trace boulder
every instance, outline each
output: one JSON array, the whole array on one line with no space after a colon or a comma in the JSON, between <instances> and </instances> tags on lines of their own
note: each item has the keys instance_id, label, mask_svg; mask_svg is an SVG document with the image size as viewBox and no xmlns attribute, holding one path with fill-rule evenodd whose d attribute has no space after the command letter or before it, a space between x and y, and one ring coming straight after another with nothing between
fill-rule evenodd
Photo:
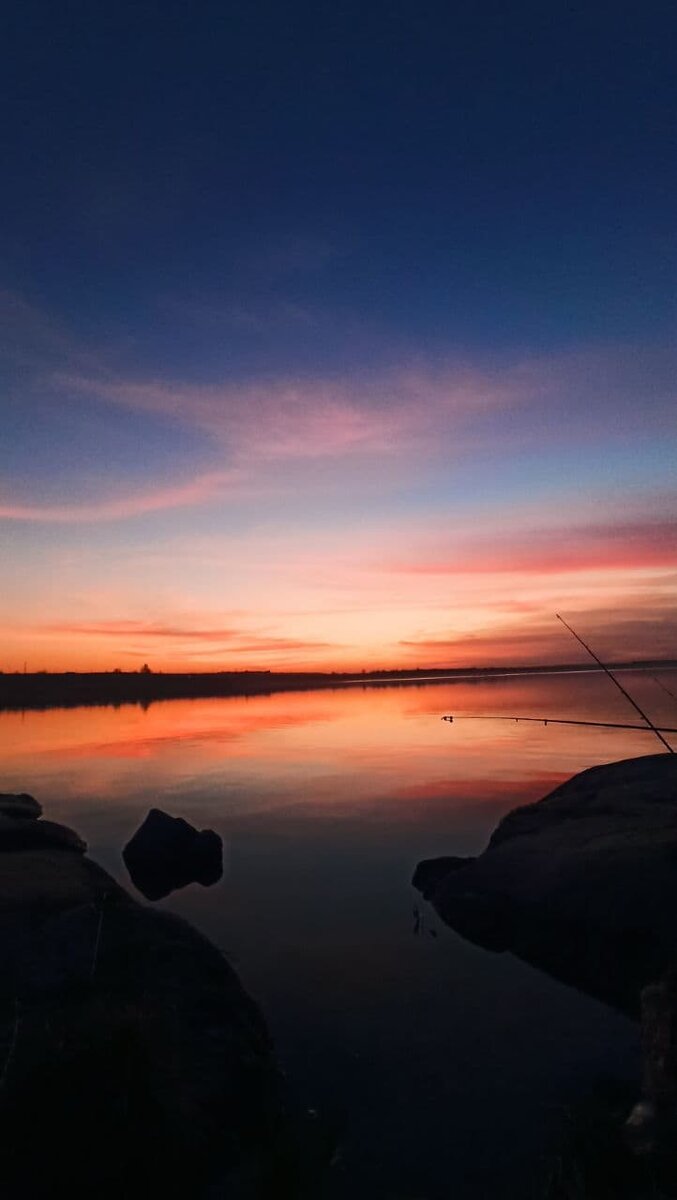
<instances>
[{"instance_id":1,"label":"boulder","mask_svg":"<svg viewBox=\"0 0 677 1200\"><path fill-rule=\"evenodd\" d=\"M412 881L450 926L467 938L495 951L508 950L559 978L631 1014L639 1014L641 988L659 979L677 956L677 756L661 754L594 767L575 776L540 801L511 811L499 824L479 858L426 860L418 865Z\"/></svg>"},{"instance_id":2,"label":"boulder","mask_svg":"<svg viewBox=\"0 0 677 1200\"><path fill-rule=\"evenodd\" d=\"M0 1147L3 1200L45 1200L61 1193L75 1200L164 1197L210 1200L234 1196L249 1200L300 1195L299 1143L289 1116L285 1088L263 1018L223 955L181 918L139 904L83 853L63 853L63 846L45 836L31 840L23 829L24 846L0 847ZM48 831L51 823L20 821L15 824Z\"/></svg>"},{"instance_id":3,"label":"boulder","mask_svg":"<svg viewBox=\"0 0 677 1200\"><path fill-rule=\"evenodd\" d=\"M163 899L173 891L194 882L209 887L223 876L222 839L213 831L199 831L182 818L173 817L158 809L151 809L140 827L124 848L123 857L133 883L148 900Z\"/></svg>"},{"instance_id":4,"label":"boulder","mask_svg":"<svg viewBox=\"0 0 677 1200\"><path fill-rule=\"evenodd\" d=\"M35 819L39 818L42 813L42 806L30 795L24 793L18 794L0 793L0 816Z\"/></svg>"},{"instance_id":5,"label":"boulder","mask_svg":"<svg viewBox=\"0 0 677 1200\"><path fill-rule=\"evenodd\" d=\"M677 756L665 754L631 759L589 769L567 781L539 802L513 810L499 823L484 852L474 859L447 858L422 861L412 880L449 926L468 939L488 949L511 952L559 980L593 996L641 1021L643 1054L642 1093L627 1122L627 1134L634 1149L659 1155L677 1191L677 1159L673 1150L677 1140Z\"/></svg>"},{"instance_id":6,"label":"boulder","mask_svg":"<svg viewBox=\"0 0 677 1200\"><path fill-rule=\"evenodd\" d=\"M27 850L41 847L69 851L82 854L86 852L87 846L77 833L69 828L55 822L0 815L0 851Z\"/></svg>"}]
</instances>

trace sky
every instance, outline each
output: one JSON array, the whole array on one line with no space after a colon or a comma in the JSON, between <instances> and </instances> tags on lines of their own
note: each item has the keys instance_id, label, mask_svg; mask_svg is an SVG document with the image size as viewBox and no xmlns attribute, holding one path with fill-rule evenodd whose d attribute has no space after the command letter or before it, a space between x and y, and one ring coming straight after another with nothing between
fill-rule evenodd
<instances>
[{"instance_id":1,"label":"sky","mask_svg":"<svg viewBox=\"0 0 677 1200\"><path fill-rule=\"evenodd\" d=\"M472 666L579 661L582 652L553 617L559 611L609 659L677 656L676 149L676 14L672 3L577 2L291 0L23 3L6 7L0 31L1 187L0 198L0 669L186 670Z\"/></svg>"}]
</instances>

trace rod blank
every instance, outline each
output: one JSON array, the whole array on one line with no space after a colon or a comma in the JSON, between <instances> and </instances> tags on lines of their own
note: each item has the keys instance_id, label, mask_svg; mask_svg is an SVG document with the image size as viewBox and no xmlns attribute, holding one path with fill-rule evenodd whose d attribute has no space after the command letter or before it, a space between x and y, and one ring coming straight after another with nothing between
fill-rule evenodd
<instances>
[{"instance_id":1,"label":"rod blank","mask_svg":"<svg viewBox=\"0 0 677 1200\"><path fill-rule=\"evenodd\" d=\"M657 737L669 753L674 754L673 750L660 731L611 671L599 658L590 647L557 612L556 617L603 670L646 723L649 728Z\"/></svg>"},{"instance_id":2,"label":"rod blank","mask_svg":"<svg viewBox=\"0 0 677 1200\"><path fill-rule=\"evenodd\" d=\"M456 719L465 720L484 720L538 723L543 725L557 724L628 730L634 730L647 733L653 732L677 734L677 728L653 727L649 728L646 725L553 718L545 717L497 715L478 714L463 714L459 715L443 715L442 720L451 723Z\"/></svg>"}]
</instances>

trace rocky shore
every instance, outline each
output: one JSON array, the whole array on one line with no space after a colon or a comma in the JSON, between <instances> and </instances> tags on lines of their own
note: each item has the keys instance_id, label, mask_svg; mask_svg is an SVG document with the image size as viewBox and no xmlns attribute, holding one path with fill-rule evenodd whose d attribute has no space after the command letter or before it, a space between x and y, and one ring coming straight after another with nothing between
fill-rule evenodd
<instances>
[{"instance_id":1,"label":"rocky shore","mask_svg":"<svg viewBox=\"0 0 677 1200\"><path fill-rule=\"evenodd\" d=\"M559 979L641 1020L645 1066L641 1099L631 1115L629 1128L641 1148L651 1148L661 1136L659 1126L664 1125L673 1140L677 1126L677 755L659 754L594 767L575 776L537 803L514 809L498 824L485 851L476 858L446 857L419 862L412 881L450 927L466 938L490 950L510 952Z\"/></svg>"},{"instance_id":2,"label":"rocky shore","mask_svg":"<svg viewBox=\"0 0 677 1200\"><path fill-rule=\"evenodd\" d=\"M42 819L40 805L28 795L1 795L0 804L0 1134L3 1197L168 1197L243 1198L305 1195L298 1132L288 1110L285 1088L261 1014L220 952L183 920L135 902L110 876L87 857L85 845L74 831Z\"/></svg>"}]
</instances>

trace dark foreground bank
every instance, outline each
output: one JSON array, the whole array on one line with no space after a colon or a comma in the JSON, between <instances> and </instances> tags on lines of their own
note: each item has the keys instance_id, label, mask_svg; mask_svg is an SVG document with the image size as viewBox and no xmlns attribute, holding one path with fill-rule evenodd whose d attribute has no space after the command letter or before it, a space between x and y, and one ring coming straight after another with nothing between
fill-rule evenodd
<instances>
[{"instance_id":1,"label":"dark foreground bank","mask_svg":"<svg viewBox=\"0 0 677 1200\"><path fill-rule=\"evenodd\" d=\"M10 1200L92 1199L271 1200L314 1196L314 1138L301 1115L292 1114L265 1021L227 960L210 942L179 917L139 904L86 854L86 846L74 831L41 818L40 805L28 795L0 795L0 1155L3 1197Z\"/></svg>"}]
</instances>

